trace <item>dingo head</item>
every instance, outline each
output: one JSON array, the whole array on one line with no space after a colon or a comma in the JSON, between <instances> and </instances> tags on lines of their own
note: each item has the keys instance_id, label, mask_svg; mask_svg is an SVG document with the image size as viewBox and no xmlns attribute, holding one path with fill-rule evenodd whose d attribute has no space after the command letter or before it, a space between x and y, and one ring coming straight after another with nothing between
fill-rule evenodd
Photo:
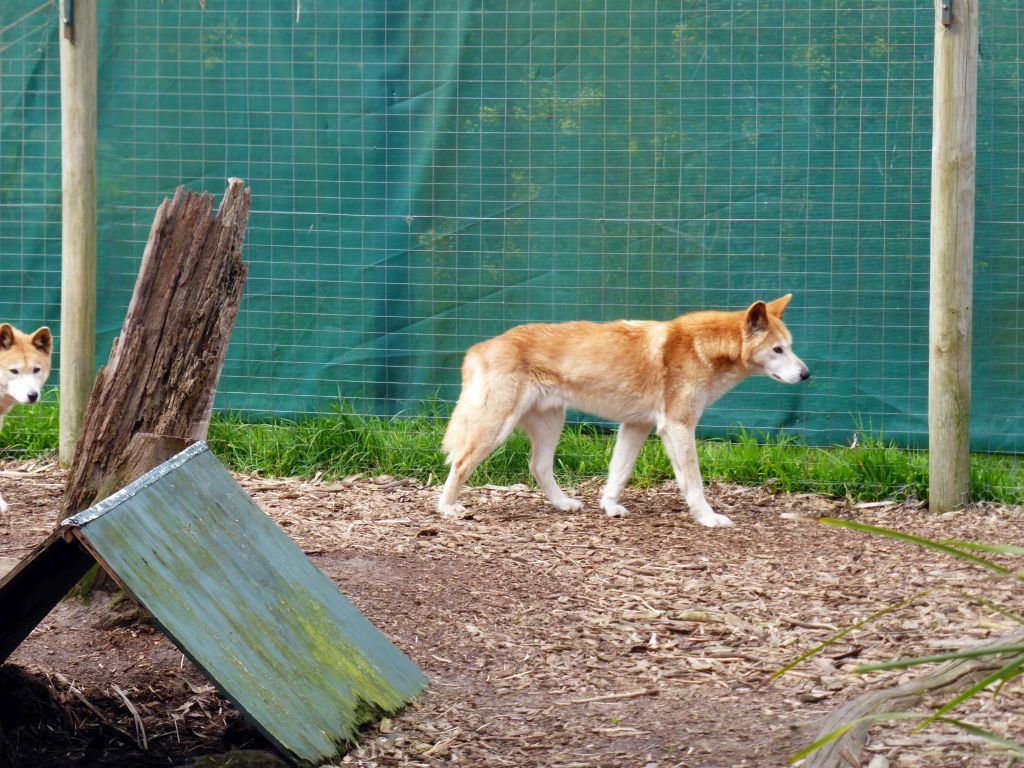
<instances>
[{"instance_id":1,"label":"dingo head","mask_svg":"<svg viewBox=\"0 0 1024 768\"><path fill-rule=\"evenodd\" d=\"M744 317L743 359L751 373L762 374L781 382L795 384L807 379L810 375L808 368L792 351L792 337L782 320L783 314L792 297L791 293L771 302L757 301L746 310Z\"/></svg>"},{"instance_id":2,"label":"dingo head","mask_svg":"<svg viewBox=\"0 0 1024 768\"><path fill-rule=\"evenodd\" d=\"M22 404L36 403L39 399L43 385L50 374L52 345L52 335L47 327L40 328L30 335L21 332L7 322L0 326L0 397L5 395Z\"/></svg>"}]
</instances>

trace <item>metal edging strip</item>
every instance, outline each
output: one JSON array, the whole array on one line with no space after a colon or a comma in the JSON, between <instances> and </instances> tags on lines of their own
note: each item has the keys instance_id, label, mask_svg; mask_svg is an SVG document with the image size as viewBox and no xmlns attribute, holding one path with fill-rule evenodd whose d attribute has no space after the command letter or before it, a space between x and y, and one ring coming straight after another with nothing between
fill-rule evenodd
<instances>
[{"instance_id":1,"label":"metal edging strip","mask_svg":"<svg viewBox=\"0 0 1024 768\"><path fill-rule=\"evenodd\" d=\"M206 441L200 441L185 449L135 480L128 485L93 506L60 522L60 527L80 527L94 520L133 497L143 490L196 456L210 450Z\"/></svg>"}]
</instances>

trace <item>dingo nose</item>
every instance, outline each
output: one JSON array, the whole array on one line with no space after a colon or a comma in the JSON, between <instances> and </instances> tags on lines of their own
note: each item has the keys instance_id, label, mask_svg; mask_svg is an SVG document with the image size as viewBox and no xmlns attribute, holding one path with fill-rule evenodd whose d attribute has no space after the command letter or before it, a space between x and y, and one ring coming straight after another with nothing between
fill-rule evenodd
<instances>
[{"instance_id":1,"label":"dingo nose","mask_svg":"<svg viewBox=\"0 0 1024 768\"><path fill-rule=\"evenodd\" d=\"M811 377L809 376L811 375L808 369L804 367L801 371L800 377L802 381L804 381Z\"/></svg>"},{"instance_id":2,"label":"dingo nose","mask_svg":"<svg viewBox=\"0 0 1024 768\"><path fill-rule=\"evenodd\" d=\"M37 401L39 397L39 394L35 392L32 392L27 395L27 399L29 403L33 403Z\"/></svg>"}]
</instances>

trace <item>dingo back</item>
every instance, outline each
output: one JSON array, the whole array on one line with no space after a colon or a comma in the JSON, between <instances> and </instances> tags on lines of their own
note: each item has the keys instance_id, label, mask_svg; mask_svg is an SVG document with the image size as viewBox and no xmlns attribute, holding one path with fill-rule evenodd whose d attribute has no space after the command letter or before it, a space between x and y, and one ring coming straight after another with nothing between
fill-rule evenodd
<instances>
[{"instance_id":1,"label":"dingo back","mask_svg":"<svg viewBox=\"0 0 1024 768\"><path fill-rule=\"evenodd\" d=\"M679 485L697 522L710 528L731 525L728 517L714 513L704 495L696 454L695 427L704 409L749 375L764 375L782 383L796 384L811 376L806 365L793 353L791 335L782 318L792 296L788 294L771 302L756 301L745 310L695 312L667 321L576 322L522 325L470 348L462 367L463 385L443 442L451 469L438 501L438 509L445 516L461 516L467 511L456 499L473 470L519 426L527 435L533 447L529 469L553 506L564 511L578 511L583 503L564 494L553 477L554 453L568 406L621 424L600 505L609 517L627 513L618 500L646 438L653 428L663 441Z\"/></svg>"}]
</instances>

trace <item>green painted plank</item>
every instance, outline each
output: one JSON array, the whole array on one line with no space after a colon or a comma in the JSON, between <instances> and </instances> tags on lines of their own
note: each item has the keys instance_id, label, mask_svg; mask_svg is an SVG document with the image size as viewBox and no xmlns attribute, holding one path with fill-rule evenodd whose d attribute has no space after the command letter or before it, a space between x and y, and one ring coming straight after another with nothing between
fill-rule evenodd
<instances>
[{"instance_id":1,"label":"green painted plank","mask_svg":"<svg viewBox=\"0 0 1024 768\"><path fill-rule=\"evenodd\" d=\"M234 480L204 443L198 443L92 508L65 521L126 588L147 609L170 638L283 753L299 763L321 764L355 742L359 725L395 711L427 685L427 679L409 659L392 645L338 590Z\"/></svg>"}]
</instances>

